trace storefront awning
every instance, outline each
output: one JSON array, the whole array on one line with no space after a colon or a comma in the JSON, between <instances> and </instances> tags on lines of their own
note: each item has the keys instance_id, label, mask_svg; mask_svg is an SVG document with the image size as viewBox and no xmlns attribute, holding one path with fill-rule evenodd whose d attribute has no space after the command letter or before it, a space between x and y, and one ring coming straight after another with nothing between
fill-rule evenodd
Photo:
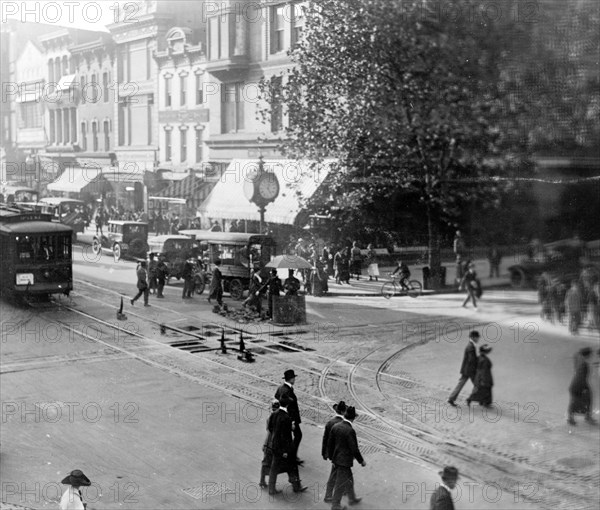
<instances>
[{"instance_id":1,"label":"storefront awning","mask_svg":"<svg viewBox=\"0 0 600 510\"><path fill-rule=\"evenodd\" d=\"M266 207L265 222L285 224L294 224L298 214L302 209L300 198L307 199L313 195L328 174L331 161L312 166L310 161L278 160L264 160L264 169L277 175L280 185L280 192L275 201ZM238 159L232 161L212 191L201 205L198 212L202 215L212 219L241 220L260 220L260 216L257 206L249 201L244 194L243 186L251 172L258 168L258 160L244 160Z\"/></svg>"},{"instance_id":2,"label":"storefront awning","mask_svg":"<svg viewBox=\"0 0 600 510\"><path fill-rule=\"evenodd\" d=\"M53 182L48 184L47 189L51 191L68 192L79 192L87 185L97 181L102 175L101 169L95 168L69 167Z\"/></svg>"},{"instance_id":3,"label":"storefront awning","mask_svg":"<svg viewBox=\"0 0 600 510\"><path fill-rule=\"evenodd\" d=\"M61 77L57 85L57 89L61 91L69 90L70 88L74 86L75 82L76 74L69 74L71 75L66 75Z\"/></svg>"}]
</instances>

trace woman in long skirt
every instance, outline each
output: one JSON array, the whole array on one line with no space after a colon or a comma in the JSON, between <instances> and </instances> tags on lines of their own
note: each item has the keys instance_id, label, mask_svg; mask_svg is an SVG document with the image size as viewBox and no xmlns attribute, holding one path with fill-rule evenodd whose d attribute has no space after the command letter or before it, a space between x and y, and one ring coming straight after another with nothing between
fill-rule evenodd
<instances>
[{"instance_id":1,"label":"woman in long skirt","mask_svg":"<svg viewBox=\"0 0 600 510\"><path fill-rule=\"evenodd\" d=\"M478 360L477 370L475 375L473 392L467 400L468 406L473 401L478 402L483 406L488 407L492 404L492 393L493 379L491 371L492 364L487 354L493 350L489 345L485 344L480 347L480 353Z\"/></svg>"},{"instance_id":2,"label":"woman in long skirt","mask_svg":"<svg viewBox=\"0 0 600 510\"><path fill-rule=\"evenodd\" d=\"M379 271L377 257L377 255L370 243L367 247L368 251L366 258L368 266L367 273L368 271L369 281L372 281L373 277L378 282Z\"/></svg>"},{"instance_id":3,"label":"woman in long skirt","mask_svg":"<svg viewBox=\"0 0 600 510\"><path fill-rule=\"evenodd\" d=\"M576 425L574 418L574 414L583 414L587 423L596 424L591 414L592 402L592 396L590 387L587 380L589 369L588 361L591 355L592 350L589 346L581 349L575 356L575 374L569 387L570 399L568 411L568 423L571 425Z\"/></svg>"}]
</instances>

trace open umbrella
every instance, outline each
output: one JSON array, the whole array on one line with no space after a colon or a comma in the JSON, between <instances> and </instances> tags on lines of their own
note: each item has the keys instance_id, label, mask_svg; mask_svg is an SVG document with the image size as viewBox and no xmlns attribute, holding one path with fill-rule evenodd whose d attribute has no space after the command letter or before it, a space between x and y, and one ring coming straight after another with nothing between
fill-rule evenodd
<instances>
[{"instance_id":1,"label":"open umbrella","mask_svg":"<svg viewBox=\"0 0 600 510\"><path fill-rule=\"evenodd\" d=\"M312 265L308 261L303 258L299 256L293 255L281 255L273 258L265 267L280 269L311 269Z\"/></svg>"}]
</instances>

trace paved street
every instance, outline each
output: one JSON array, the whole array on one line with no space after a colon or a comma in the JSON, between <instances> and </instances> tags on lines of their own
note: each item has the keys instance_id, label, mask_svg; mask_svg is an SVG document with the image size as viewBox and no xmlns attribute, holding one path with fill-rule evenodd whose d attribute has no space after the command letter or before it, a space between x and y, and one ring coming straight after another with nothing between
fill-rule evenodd
<instances>
[{"instance_id":1,"label":"paved street","mask_svg":"<svg viewBox=\"0 0 600 510\"><path fill-rule=\"evenodd\" d=\"M135 263L103 257L99 263L75 257L76 290L71 299L29 310L2 303L2 501L37 508L54 508L61 489L58 483L71 469L81 468L95 484L85 494L91 508L328 508L322 500L329 467L320 457L321 428L331 415L330 405L341 398L356 405L359 415L356 426L368 467L354 469L358 494L364 497L361 508L426 508L441 465L452 462L464 473L456 499L456 508L586 508L597 499L599 429L582 423L570 429L564 420L574 351L585 345L598 347L598 337L585 329L579 337L569 337L564 326L541 324L534 292L489 290L477 310L461 308L462 294L424 295L417 299L396 296L389 301L376 294L379 283L352 283L363 295L353 296L347 288L327 298L307 298L308 325L292 328L234 323L214 314L203 296L182 302L180 283L168 287L165 301L151 300L151 308L124 306L128 319L116 330L115 311L122 295L132 295ZM291 366L300 374L296 384L304 424L300 456L306 461L299 474L310 490L299 496L290 491L272 499L257 486L268 405L285 369ZM477 405L469 410L463 402L471 388L467 383L456 410L444 403L456 381L469 328L477 328L492 346L495 409L483 413ZM244 364L235 358L240 329L245 331L246 346L258 356L255 364ZM595 391L594 409L598 417L598 372L594 369L590 379ZM221 331L227 336L228 355L218 350ZM282 474L277 482L283 489L287 481ZM161 334L160 323L172 327Z\"/></svg>"}]
</instances>

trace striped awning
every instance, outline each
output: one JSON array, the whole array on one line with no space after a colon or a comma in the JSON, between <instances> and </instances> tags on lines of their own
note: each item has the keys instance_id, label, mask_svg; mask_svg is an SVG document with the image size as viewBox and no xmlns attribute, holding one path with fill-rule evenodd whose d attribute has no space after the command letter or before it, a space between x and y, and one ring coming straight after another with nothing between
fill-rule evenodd
<instances>
[{"instance_id":1,"label":"striped awning","mask_svg":"<svg viewBox=\"0 0 600 510\"><path fill-rule=\"evenodd\" d=\"M85 168L70 166L55 180L47 185L47 189L51 191L66 192L79 192L85 187L90 184L98 181L102 175L101 171L95 168Z\"/></svg>"},{"instance_id":2,"label":"striped awning","mask_svg":"<svg viewBox=\"0 0 600 510\"><path fill-rule=\"evenodd\" d=\"M265 222L285 224L294 224L298 215L302 210L301 200L310 198L328 175L331 161L316 165L309 161L279 160L264 160L264 170L276 174L280 184L280 192L275 201L266 207ZM249 201L244 194L243 186L249 174L258 168L259 161L238 159L231 162L213 190L197 211L202 215L212 219L239 220L260 220L260 216L257 206Z\"/></svg>"}]
</instances>

